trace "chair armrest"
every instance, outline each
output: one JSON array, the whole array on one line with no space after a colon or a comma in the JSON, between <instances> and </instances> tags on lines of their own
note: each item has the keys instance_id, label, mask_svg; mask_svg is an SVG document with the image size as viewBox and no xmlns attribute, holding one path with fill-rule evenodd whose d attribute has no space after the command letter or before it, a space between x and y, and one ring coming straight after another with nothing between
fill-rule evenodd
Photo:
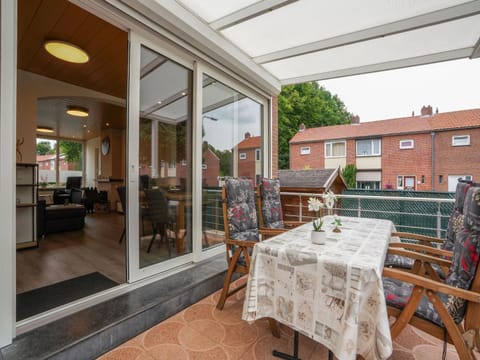
<instances>
[{"instance_id":1,"label":"chair armrest","mask_svg":"<svg viewBox=\"0 0 480 360\"><path fill-rule=\"evenodd\" d=\"M406 248L389 247L387 254L399 255L410 258L415 260L419 260L423 262L434 263L442 267L450 267L452 261L429 255L405 249ZM401 244L404 245L406 244Z\"/></svg>"},{"instance_id":2,"label":"chair armrest","mask_svg":"<svg viewBox=\"0 0 480 360\"><path fill-rule=\"evenodd\" d=\"M439 238L429 236L417 234L405 232L393 232L391 237L395 236L397 237L410 239L419 241L421 243L431 244L432 243L440 243L440 244L444 242L445 241Z\"/></svg>"},{"instance_id":3,"label":"chair armrest","mask_svg":"<svg viewBox=\"0 0 480 360\"><path fill-rule=\"evenodd\" d=\"M285 227L290 229L293 228L297 227L301 225L305 224L305 222L295 221L284 221L284 223Z\"/></svg>"},{"instance_id":4,"label":"chair armrest","mask_svg":"<svg viewBox=\"0 0 480 360\"><path fill-rule=\"evenodd\" d=\"M281 234L287 231L288 231L288 229L282 228L265 228L261 227L263 228L259 228L259 232L263 235L266 235L273 236Z\"/></svg>"},{"instance_id":5,"label":"chair armrest","mask_svg":"<svg viewBox=\"0 0 480 360\"><path fill-rule=\"evenodd\" d=\"M451 295L470 301L477 303L480 303L480 293L469 290L466 290L448 285L445 284L420 275L414 274L397 269L391 268L384 268L382 276L398 280L415 285L420 286L433 291L443 293L447 295Z\"/></svg>"},{"instance_id":6,"label":"chair armrest","mask_svg":"<svg viewBox=\"0 0 480 360\"><path fill-rule=\"evenodd\" d=\"M233 245L241 247L254 247L255 244L259 242L247 240L238 240L228 239L224 242L227 244Z\"/></svg>"},{"instance_id":7,"label":"chair armrest","mask_svg":"<svg viewBox=\"0 0 480 360\"><path fill-rule=\"evenodd\" d=\"M417 251L439 256L452 257L453 255L452 251L440 249L426 245L415 244L409 243L390 243L389 247L392 248L400 248L408 250Z\"/></svg>"}]
</instances>

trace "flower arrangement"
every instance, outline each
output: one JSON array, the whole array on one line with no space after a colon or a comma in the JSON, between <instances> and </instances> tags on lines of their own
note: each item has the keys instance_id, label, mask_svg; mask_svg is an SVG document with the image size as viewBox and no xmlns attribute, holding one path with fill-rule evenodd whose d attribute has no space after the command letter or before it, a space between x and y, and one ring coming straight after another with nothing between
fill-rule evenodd
<instances>
[{"instance_id":1,"label":"flower arrangement","mask_svg":"<svg viewBox=\"0 0 480 360\"><path fill-rule=\"evenodd\" d=\"M309 211L313 211L315 212L317 217L319 217L320 211L322 208L323 210L324 205L318 198L314 197L310 197L308 201L308 209ZM314 231L318 232L322 231L323 222L320 218L313 220L313 225Z\"/></svg>"},{"instance_id":2,"label":"flower arrangement","mask_svg":"<svg viewBox=\"0 0 480 360\"><path fill-rule=\"evenodd\" d=\"M40 175L40 184L42 188L45 188L47 186L48 182L48 174L44 174Z\"/></svg>"},{"instance_id":3,"label":"flower arrangement","mask_svg":"<svg viewBox=\"0 0 480 360\"><path fill-rule=\"evenodd\" d=\"M322 195L322 199L323 198L326 208L327 207L329 216L332 212L335 202L337 198L335 194L330 190L326 192Z\"/></svg>"}]
</instances>

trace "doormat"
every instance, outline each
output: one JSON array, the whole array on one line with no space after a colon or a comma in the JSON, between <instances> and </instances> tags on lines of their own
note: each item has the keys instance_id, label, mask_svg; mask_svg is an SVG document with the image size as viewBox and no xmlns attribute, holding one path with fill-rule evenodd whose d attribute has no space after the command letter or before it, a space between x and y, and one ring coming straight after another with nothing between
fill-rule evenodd
<instances>
[{"instance_id":1,"label":"doormat","mask_svg":"<svg viewBox=\"0 0 480 360\"><path fill-rule=\"evenodd\" d=\"M17 303L16 320L19 321L40 313L71 302L96 293L116 286L118 283L106 277L98 272L93 272L82 276L60 282L40 288L18 294L16 295Z\"/></svg>"}]
</instances>

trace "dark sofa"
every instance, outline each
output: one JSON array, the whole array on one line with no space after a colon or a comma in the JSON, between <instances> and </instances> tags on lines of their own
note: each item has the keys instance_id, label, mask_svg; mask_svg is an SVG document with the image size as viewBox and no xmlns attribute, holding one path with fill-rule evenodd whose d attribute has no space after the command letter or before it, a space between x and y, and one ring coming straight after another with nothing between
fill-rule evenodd
<instances>
[{"instance_id":1,"label":"dark sofa","mask_svg":"<svg viewBox=\"0 0 480 360\"><path fill-rule=\"evenodd\" d=\"M43 236L50 233L79 230L83 228L85 223L86 208L82 205L77 204L61 205L56 205L46 206L46 202L43 200L39 200L37 208L37 236Z\"/></svg>"}]
</instances>

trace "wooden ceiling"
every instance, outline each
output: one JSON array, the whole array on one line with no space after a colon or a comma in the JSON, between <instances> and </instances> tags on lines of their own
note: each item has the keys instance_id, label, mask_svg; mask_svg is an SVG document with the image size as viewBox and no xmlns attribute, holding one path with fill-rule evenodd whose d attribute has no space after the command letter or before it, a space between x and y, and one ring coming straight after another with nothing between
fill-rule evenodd
<instances>
[{"instance_id":1,"label":"wooden ceiling","mask_svg":"<svg viewBox=\"0 0 480 360\"><path fill-rule=\"evenodd\" d=\"M65 0L18 0L18 68L44 76L80 86L124 99L126 98L128 41L128 34ZM73 64L55 58L45 51L43 47L44 41L54 39L70 42L86 50L90 57L90 61L85 64Z\"/></svg>"},{"instance_id":2,"label":"wooden ceiling","mask_svg":"<svg viewBox=\"0 0 480 360\"><path fill-rule=\"evenodd\" d=\"M18 0L18 68L22 70L119 98L121 106L103 103L101 99L69 96L60 96L56 99L50 98L38 98L37 111L37 126L46 126L55 128L55 136L77 139L89 139L101 135L101 130L107 128L125 129L126 120L126 105L128 53L128 33L119 29L88 12L64 0ZM63 61L52 56L43 47L44 42L53 39L72 43L84 49L90 55L90 60L84 64L76 64ZM65 109L68 104L85 106L91 110L88 118L75 119L65 113ZM19 89L19 103L21 103L21 89Z\"/></svg>"}]
</instances>

